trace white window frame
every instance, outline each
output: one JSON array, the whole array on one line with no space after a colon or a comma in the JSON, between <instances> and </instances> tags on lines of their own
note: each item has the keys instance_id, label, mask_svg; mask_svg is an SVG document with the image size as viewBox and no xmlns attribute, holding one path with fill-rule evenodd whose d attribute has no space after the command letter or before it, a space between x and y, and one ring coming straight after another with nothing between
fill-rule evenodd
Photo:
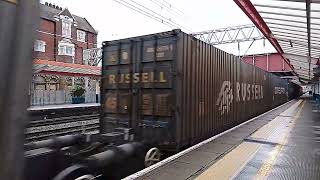
<instances>
[{"instance_id":1,"label":"white window frame","mask_svg":"<svg viewBox=\"0 0 320 180\"><path fill-rule=\"evenodd\" d=\"M36 40L34 43L34 51L41 52L45 52L46 46L46 42L41 40Z\"/></svg>"},{"instance_id":2,"label":"white window frame","mask_svg":"<svg viewBox=\"0 0 320 180\"><path fill-rule=\"evenodd\" d=\"M65 19L62 19L62 37L71 38L72 30L72 18L71 20L67 18L63 18Z\"/></svg>"},{"instance_id":3,"label":"white window frame","mask_svg":"<svg viewBox=\"0 0 320 180\"><path fill-rule=\"evenodd\" d=\"M84 42L86 42L86 32L82 30L77 30L77 41Z\"/></svg>"},{"instance_id":4,"label":"white window frame","mask_svg":"<svg viewBox=\"0 0 320 180\"><path fill-rule=\"evenodd\" d=\"M58 55L74 56L75 54L75 45L73 44L68 43L60 42L58 46Z\"/></svg>"}]
</instances>

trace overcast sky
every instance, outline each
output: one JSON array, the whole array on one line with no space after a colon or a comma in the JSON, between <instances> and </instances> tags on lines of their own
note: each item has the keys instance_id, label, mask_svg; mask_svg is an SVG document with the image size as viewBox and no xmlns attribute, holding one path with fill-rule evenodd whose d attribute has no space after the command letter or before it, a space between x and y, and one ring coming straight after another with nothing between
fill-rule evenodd
<instances>
[{"instance_id":1,"label":"overcast sky","mask_svg":"<svg viewBox=\"0 0 320 180\"><path fill-rule=\"evenodd\" d=\"M100 45L102 41L129 37L153 33L174 29L174 28L157 21L128 8L120 4L113 0L41 0L42 3L49 2L64 8L68 8L71 13L86 18L94 28L98 30L98 42ZM134 1L140 4L140 8L144 6L161 15L163 20L172 23L177 23L185 32L194 32L240 25L251 24L251 22L236 4L231 0L164 0L123 0L134 5ZM276 52L268 42L265 47L261 40L254 43L246 54L253 54L271 52ZM238 44L230 44L226 45L221 45L217 47L235 55L238 55ZM247 50L251 42L240 43L240 54L244 54Z\"/></svg>"}]
</instances>

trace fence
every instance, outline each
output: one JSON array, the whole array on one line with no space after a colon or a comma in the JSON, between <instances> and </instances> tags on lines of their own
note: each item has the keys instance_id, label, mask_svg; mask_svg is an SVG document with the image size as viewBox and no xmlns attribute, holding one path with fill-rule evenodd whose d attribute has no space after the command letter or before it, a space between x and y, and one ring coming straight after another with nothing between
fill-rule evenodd
<instances>
[{"instance_id":1,"label":"fence","mask_svg":"<svg viewBox=\"0 0 320 180\"><path fill-rule=\"evenodd\" d=\"M49 105L60 104L71 104L72 102L72 98L70 92L71 91L61 90L35 90L31 92L30 97L30 105L33 106ZM94 91L89 91L85 93L85 103L95 103L97 102L96 97L96 92ZM99 103L99 98L98 101Z\"/></svg>"}]
</instances>

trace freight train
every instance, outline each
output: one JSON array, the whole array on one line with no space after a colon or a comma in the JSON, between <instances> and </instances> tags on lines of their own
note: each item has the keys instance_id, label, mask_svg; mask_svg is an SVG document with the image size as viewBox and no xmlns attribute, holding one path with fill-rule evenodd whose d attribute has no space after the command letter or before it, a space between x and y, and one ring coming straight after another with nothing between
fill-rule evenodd
<instances>
[{"instance_id":1,"label":"freight train","mask_svg":"<svg viewBox=\"0 0 320 180\"><path fill-rule=\"evenodd\" d=\"M166 151L178 151L183 148L191 145L224 131L266 111L280 105L297 96L299 86L249 64L243 62L235 56L227 53L201 41L179 30L172 31L125 39L103 42L102 99L101 132L112 132L120 128L126 129L131 140L141 141Z\"/></svg>"},{"instance_id":2,"label":"freight train","mask_svg":"<svg viewBox=\"0 0 320 180\"><path fill-rule=\"evenodd\" d=\"M80 135L71 135L25 144L25 150L27 179L53 179L57 180L82 179L96 177L96 179L119 179L144 167L153 164L161 159L160 155L164 153L174 153L244 122L249 119L280 105L295 97L299 96L299 87L286 80L241 61L238 57L229 54L195 38L179 30L173 30L160 33L112 41L103 42L102 82L101 93L100 133L95 135L84 134Z\"/></svg>"}]
</instances>

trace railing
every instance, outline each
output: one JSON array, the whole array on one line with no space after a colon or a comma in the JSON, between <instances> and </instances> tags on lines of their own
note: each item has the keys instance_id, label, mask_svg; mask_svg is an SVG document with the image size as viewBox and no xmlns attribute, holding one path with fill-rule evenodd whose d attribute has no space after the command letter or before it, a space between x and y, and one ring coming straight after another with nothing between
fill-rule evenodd
<instances>
[{"instance_id":1,"label":"railing","mask_svg":"<svg viewBox=\"0 0 320 180\"><path fill-rule=\"evenodd\" d=\"M88 103L93 103L97 102L96 97L97 96L95 91L89 91L85 93L85 102Z\"/></svg>"},{"instance_id":2,"label":"railing","mask_svg":"<svg viewBox=\"0 0 320 180\"><path fill-rule=\"evenodd\" d=\"M71 104L72 102L72 97L70 93L70 91L62 90L35 90L30 93L30 105L33 106L49 105L60 104ZM85 93L85 103L96 103L97 101L97 96L95 91L89 91ZM99 98L98 101L99 103Z\"/></svg>"}]
</instances>

